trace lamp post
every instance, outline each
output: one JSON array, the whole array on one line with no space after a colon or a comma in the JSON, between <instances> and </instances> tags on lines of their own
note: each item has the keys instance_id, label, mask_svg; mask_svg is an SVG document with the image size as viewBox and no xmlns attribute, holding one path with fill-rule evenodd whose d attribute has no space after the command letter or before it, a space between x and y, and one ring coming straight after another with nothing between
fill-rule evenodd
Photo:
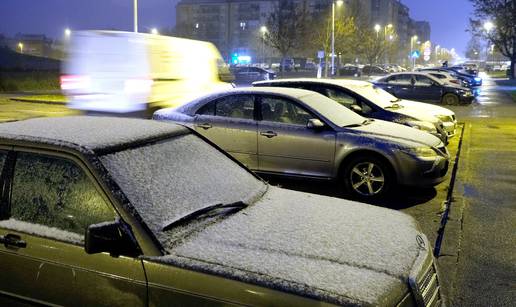
<instances>
[{"instance_id":1,"label":"lamp post","mask_svg":"<svg viewBox=\"0 0 516 307\"><path fill-rule=\"evenodd\" d=\"M20 53L23 53L23 46L24 46L22 42L20 42L19 41L18 46L20 50Z\"/></svg>"},{"instance_id":2,"label":"lamp post","mask_svg":"<svg viewBox=\"0 0 516 307\"><path fill-rule=\"evenodd\" d=\"M264 44L265 40L265 35L267 32L267 28L266 26L262 26L260 29L260 31L262 35L262 51L261 49L262 57L262 64L266 63L265 62L265 48Z\"/></svg>"},{"instance_id":3,"label":"lamp post","mask_svg":"<svg viewBox=\"0 0 516 307\"><path fill-rule=\"evenodd\" d=\"M69 38L71 34L71 30L68 28L67 27L64 31L65 37L68 38Z\"/></svg>"},{"instance_id":4,"label":"lamp post","mask_svg":"<svg viewBox=\"0 0 516 307\"><path fill-rule=\"evenodd\" d=\"M377 23L374 27L375 32L376 30L377 38L379 37L379 32L381 28L382 27L378 24Z\"/></svg>"},{"instance_id":5,"label":"lamp post","mask_svg":"<svg viewBox=\"0 0 516 307\"><path fill-rule=\"evenodd\" d=\"M159 30L158 32L157 28L152 28L151 30L151 34L155 35L159 35Z\"/></svg>"},{"instance_id":6,"label":"lamp post","mask_svg":"<svg viewBox=\"0 0 516 307\"><path fill-rule=\"evenodd\" d=\"M137 5L138 0L134 0L133 2L133 6L134 24L134 32L138 32L138 18Z\"/></svg>"},{"instance_id":7,"label":"lamp post","mask_svg":"<svg viewBox=\"0 0 516 307\"><path fill-rule=\"evenodd\" d=\"M412 60L412 68L414 71L415 65L415 56L414 58L412 54L414 47L414 42L416 42L419 36L415 35L411 37L410 44L410 56Z\"/></svg>"},{"instance_id":8,"label":"lamp post","mask_svg":"<svg viewBox=\"0 0 516 307\"><path fill-rule=\"evenodd\" d=\"M337 6L341 6L343 4L343 0L336 0L338 1L333 0L332 3L332 33L331 50L332 48L331 57L331 75L334 76L335 74L335 4L337 4Z\"/></svg>"}]
</instances>

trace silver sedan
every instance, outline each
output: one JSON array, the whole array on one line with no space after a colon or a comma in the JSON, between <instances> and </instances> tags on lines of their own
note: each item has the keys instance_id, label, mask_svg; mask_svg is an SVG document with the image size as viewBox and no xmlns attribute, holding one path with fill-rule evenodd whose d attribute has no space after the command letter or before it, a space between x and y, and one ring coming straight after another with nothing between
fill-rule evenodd
<instances>
[{"instance_id":1,"label":"silver sedan","mask_svg":"<svg viewBox=\"0 0 516 307\"><path fill-rule=\"evenodd\" d=\"M339 181L347 192L358 198L375 198L387 193L395 184L426 186L441 183L448 169L449 156L444 144L434 136L406 126L379 120L366 119L325 96L306 90L286 88L240 88L212 94L198 99L175 109L164 109L156 112L152 118L159 120L169 120L185 124L216 144L254 171L265 174Z\"/></svg>"}]
</instances>

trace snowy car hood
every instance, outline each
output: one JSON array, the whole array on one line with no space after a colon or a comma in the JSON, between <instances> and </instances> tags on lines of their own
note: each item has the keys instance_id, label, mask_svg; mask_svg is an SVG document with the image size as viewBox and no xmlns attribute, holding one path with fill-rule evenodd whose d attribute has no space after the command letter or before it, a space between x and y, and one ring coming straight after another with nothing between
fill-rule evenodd
<instances>
[{"instance_id":1,"label":"snowy car hood","mask_svg":"<svg viewBox=\"0 0 516 307\"><path fill-rule=\"evenodd\" d=\"M432 114L434 116L442 115L449 116L455 115L456 114L452 111L446 108L426 103L408 100L402 100L398 102L396 102L396 103L405 107L404 109L412 109Z\"/></svg>"},{"instance_id":2,"label":"snowy car hood","mask_svg":"<svg viewBox=\"0 0 516 307\"><path fill-rule=\"evenodd\" d=\"M350 128L355 131L367 134L371 134L372 138L378 136L399 142L405 144L414 144L430 146L440 146L441 140L434 136L426 132L400 124L379 120L373 120L371 123L354 128Z\"/></svg>"},{"instance_id":3,"label":"snowy car hood","mask_svg":"<svg viewBox=\"0 0 516 307\"><path fill-rule=\"evenodd\" d=\"M227 277L337 304L384 305L388 302L399 300L408 292L407 279L414 262L422 251L416 243L416 237L419 233L414 219L404 213L351 201L271 187L259 201L236 214L209 226L166 250L171 253L154 260L166 263Z\"/></svg>"}]
</instances>

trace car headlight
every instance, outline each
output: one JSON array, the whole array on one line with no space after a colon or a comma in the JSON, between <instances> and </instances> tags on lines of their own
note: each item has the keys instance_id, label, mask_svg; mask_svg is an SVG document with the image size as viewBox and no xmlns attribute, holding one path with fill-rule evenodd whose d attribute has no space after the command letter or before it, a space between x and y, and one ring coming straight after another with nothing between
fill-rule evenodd
<instances>
[{"instance_id":1,"label":"car headlight","mask_svg":"<svg viewBox=\"0 0 516 307\"><path fill-rule=\"evenodd\" d=\"M437 131L435 125L429 122L421 121L409 121L405 123L407 124L407 125L413 128L424 131L430 133L436 133Z\"/></svg>"},{"instance_id":2,"label":"car headlight","mask_svg":"<svg viewBox=\"0 0 516 307\"><path fill-rule=\"evenodd\" d=\"M434 150L430 147L415 147L413 148L405 148L400 150L404 152L421 158L434 158L438 156L438 155L435 150Z\"/></svg>"}]
</instances>

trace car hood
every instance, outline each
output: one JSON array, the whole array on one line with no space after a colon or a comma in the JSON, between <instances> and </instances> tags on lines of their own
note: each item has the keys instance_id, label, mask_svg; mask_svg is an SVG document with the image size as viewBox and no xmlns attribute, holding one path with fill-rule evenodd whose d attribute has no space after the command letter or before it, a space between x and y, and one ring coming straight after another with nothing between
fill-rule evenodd
<instances>
[{"instance_id":1,"label":"car hood","mask_svg":"<svg viewBox=\"0 0 516 307\"><path fill-rule=\"evenodd\" d=\"M455 113L449 109L431 104L420 102L408 100L402 100L396 103L399 103L397 104L404 106L407 110L408 108L432 114L434 116L442 115L449 116L455 115Z\"/></svg>"},{"instance_id":2,"label":"car hood","mask_svg":"<svg viewBox=\"0 0 516 307\"><path fill-rule=\"evenodd\" d=\"M400 143L407 144L414 146L426 145L427 146L437 146L442 142L438 138L426 132L403 125L381 120L374 120L368 124L353 128L347 128L353 131L367 135L368 133L371 137L375 138L379 137Z\"/></svg>"},{"instance_id":3,"label":"car hood","mask_svg":"<svg viewBox=\"0 0 516 307\"><path fill-rule=\"evenodd\" d=\"M170 254L154 260L268 287L337 304L390 305L399 300L408 292L408 277L416 259L422 252L429 253L417 245L418 230L414 219L404 213L345 200L270 187L261 199L247 208L190 236L179 244L167 249Z\"/></svg>"}]
</instances>

